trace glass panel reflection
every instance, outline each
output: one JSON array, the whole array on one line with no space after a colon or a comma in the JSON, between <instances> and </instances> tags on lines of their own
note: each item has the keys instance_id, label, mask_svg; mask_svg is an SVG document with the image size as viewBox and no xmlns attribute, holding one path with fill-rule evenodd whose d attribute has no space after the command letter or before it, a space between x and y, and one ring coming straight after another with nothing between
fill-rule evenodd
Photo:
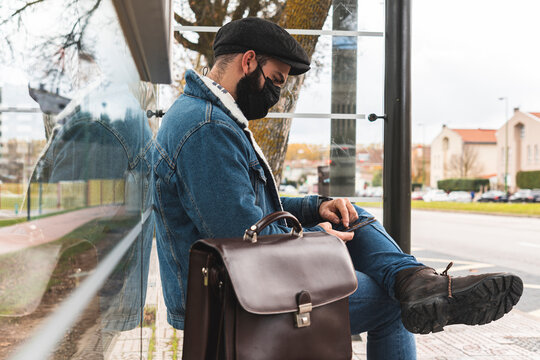
<instances>
[{"instance_id":1,"label":"glass panel reflection","mask_svg":"<svg viewBox=\"0 0 540 360\"><path fill-rule=\"evenodd\" d=\"M92 281L94 275L104 271L100 265L142 219L146 220L140 233L134 238L127 251L116 259L117 264L97 293L87 293L88 304L54 350L52 358L94 359L109 358L119 332L134 329L132 339L138 345L141 341L140 321L143 317L149 261L153 232L150 185L152 128L146 115L147 108L155 109L155 94L153 85L141 82L126 44L111 1L98 1L94 4L76 4L38 5L25 15L25 21L46 17L45 23L59 23L38 36L31 24L25 38L30 48L18 43L17 51L31 55L33 49L62 51L60 62L57 53L48 51L38 57L27 56L24 62L12 61L2 65L2 72L15 68L22 76L10 79L19 85L9 85L26 91L11 99L4 97L2 103L21 110L21 98L27 108L42 109L26 120L27 128L18 129L13 119L21 113L3 112L2 119L14 130L4 132L2 138L2 181L0 189L0 330L1 336L0 359L7 358L71 295L87 280ZM70 35L62 21L70 22L77 43L73 47L58 40ZM134 345L133 353L140 355L140 346Z\"/></svg>"},{"instance_id":2,"label":"glass panel reflection","mask_svg":"<svg viewBox=\"0 0 540 360\"><path fill-rule=\"evenodd\" d=\"M291 131L289 144L285 160L284 168L280 190L283 194L292 195L318 194L325 196L330 196L330 176L331 152L335 147L336 141L331 135L331 119L294 119ZM353 194L349 196L353 201L374 203L373 207L382 201L382 173L383 161L382 128L381 124L370 122L364 119L352 120L356 122L356 138L360 140L351 148L355 170L349 181L354 185ZM305 136L303 129L312 128L318 132L317 136ZM367 138L365 134L372 134Z\"/></svg>"}]
</instances>

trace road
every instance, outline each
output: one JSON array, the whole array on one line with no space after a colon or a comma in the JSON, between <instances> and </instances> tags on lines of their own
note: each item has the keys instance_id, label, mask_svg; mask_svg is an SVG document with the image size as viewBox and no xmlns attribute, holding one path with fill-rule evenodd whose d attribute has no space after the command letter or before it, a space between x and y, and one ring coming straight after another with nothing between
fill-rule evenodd
<instances>
[{"instance_id":1,"label":"road","mask_svg":"<svg viewBox=\"0 0 540 360\"><path fill-rule=\"evenodd\" d=\"M540 317L540 218L535 218L429 211L413 210L411 235L412 251L415 256L425 263L438 269L443 268L449 260L454 260L455 264L452 271L458 275L467 275L467 273L484 272L511 271L517 274L523 278L525 285L524 297L518 306L522 311L532 312ZM372 212L377 218L382 219L382 209L371 208L366 210Z\"/></svg>"}]
</instances>

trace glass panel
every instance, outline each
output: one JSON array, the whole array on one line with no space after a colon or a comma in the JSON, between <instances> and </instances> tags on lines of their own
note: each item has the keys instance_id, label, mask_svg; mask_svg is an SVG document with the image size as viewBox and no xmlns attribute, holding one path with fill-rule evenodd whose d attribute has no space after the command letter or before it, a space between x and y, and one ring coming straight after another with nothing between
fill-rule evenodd
<instances>
[{"instance_id":1,"label":"glass panel","mask_svg":"<svg viewBox=\"0 0 540 360\"><path fill-rule=\"evenodd\" d=\"M356 200L381 202L382 162L382 120L372 123L361 117L370 113L383 114L382 107L384 64L384 41L382 36L374 37L340 36L323 35L319 36L302 35L303 39L317 40L315 52L312 57L312 68L300 82L293 78L282 92L281 102L273 110L273 117L278 117L280 112L303 114L303 117L294 118L288 141L288 150L283 168L281 192L288 195L325 194L324 186L329 187L330 165L342 163L347 170L337 174L348 187L344 195ZM377 0L364 0L357 5L357 1L335 2L328 15L324 15L324 30L343 30L352 32L362 30L383 32L384 28L384 3ZM187 69L194 69L201 73L213 56L209 46L216 34L215 33L180 30L182 37L177 36L185 47L179 47L174 62L177 86L181 93L185 84L184 75ZM196 11L190 10L195 7L185 2L178 2L176 10L187 21L182 21L183 25L219 26L227 22L238 4L231 3L227 12L220 11L218 3L214 4L213 17L203 17L205 2L199 2ZM175 89L167 88L168 94L161 99L166 111L178 95ZM320 19L290 25L290 29L315 29ZM159 233L161 224L156 227L159 247L171 240ZM174 237L178 248L184 245L178 233L183 223L176 226ZM165 340L176 345L176 334L166 328L158 331L173 336ZM161 216L176 221L166 208ZM347 16L352 12L361 14L353 21ZM164 278L172 270L168 268L161 268ZM243 15L253 15L250 8L246 7ZM182 307L167 299L173 306L183 311ZM331 113L348 114L344 116L331 116ZM156 175L165 189L164 179ZM173 201L173 208L182 207ZM285 3L280 0L265 3ZM178 271L179 266L173 266L173 271ZM199 53L190 49L200 48ZM249 126L253 129L255 124L251 122ZM298 99L293 107L293 99ZM313 118L306 114L316 114ZM374 179L376 187L371 186ZM340 156L345 151L346 157ZM160 237L165 238L160 244ZM340 128L345 128L345 134Z\"/></svg>"},{"instance_id":2,"label":"glass panel","mask_svg":"<svg viewBox=\"0 0 540 360\"><path fill-rule=\"evenodd\" d=\"M329 170L331 162L330 153L331 145L335 149L338 145L330 135L331 119L301 119L293 120L282 180L282 192L290 194L314 194L329 195ZM359 202L375 202L372 206L379 206L382 201L382 163L383 159L382 132L381 124L371 123L366 120L356 120L358 142L355 147L355 168L353 177L354 185L354 194L350 196L351 200ZM366 133L376 134L371 138L367 137Z\"/></svg>"},{"instance_id":3,"label":"glass panel","mask_svg":"<svg viewBox=\"0 0 540 360\"><path fill-rule=\"evenodd\" d=\"M105 280L94 284L97 290L84 293L82 314L72 314L74 325L62 335L51 356L56 359L110 358L122 353L140 356L141 335L151 337L152 310L148 308L144 330L140 329L146 290L146 282L153 230L150 208L149 176L151 167L150 149L154 124L150 124L145 114L148 108L155 109L154 86L141 82L126 44L111 0L93 2L34 4L9 20L2 30L13 49L12 56L5 55L1 64L2 107L15 108L2 113L0 207L0 332L2 336L0 360L15 352L20 344L32 337L36 329L60 309L64 301L103 274ZM131 338L131 348L117 348L119 338ZM103 265L109 256L114 256L110 274ZM147 215L141 232L137 227L143 214ZM52 333L39 335L52 336L63 329L53 327ZM25 4L12 2L13 10ZM121 245L128 250L118 252Z\"/></svg>"},{"instance_id":4,"label":"glass panel","mask_svg":"<svg viewBox=\"0 0 540 360\"><path fill-rule=\"evenodd\" d=\"M0 205L0 332L6 335L0 348L0 359L8 358L25 341L70 298L103 272L109 256L115 256L113 269L96 292L88 292L82 311L54 350L51 358L104 358L149 356L156 341L157 295L159 277L155 254L151 257L153 218L149 215L152 162L149 153L152 136L158 124L148 122L144 111L156 108L154 86L140 82L110 0L91 2L34 3L2 26L13 51L1 55L0 106L17 108L2 112ZM381 122L371 123L354 115L382 112L383 38L323 35L319 37L312 70L302 83L296 83L279 111L320 114L321 118L293 119L286 173L288 180L297 177L295 192L324 193L323 187L333 185L331 195L362 196L371 188L382 165ZM335 2L329 13L302 23L295 23L291 28L314 29L325 19L323 30L382 31L384 26L384 4L375 0ZM186 1L176 3L176 10L189 21L202 25L220 25L234 15L233 6L217 16L201 16L206 11L192 12ZM190 42L199 42L207 50L199 53L211 59L210 43L215 33L185 33L184 47L191 48ZM200 70L206 61L179 47L181 74L190 66ZM242 15L276 16L284 1L276 0L263 9L246 9ZM0 10L9 16L25 4L14 1ZM169 87L160 103L170 105L178 93ZM137 227L142 218L146 220L139 235ZM300 95L295 109L290 101ZM344 119L329 113L347 114ZM330 183L323 179L331 175L334 181ZM146 297L147 283L152 292ZM116 254L124 244L127 250Z\"/></svg>"},{"instance_id":5,"label":"glass panel","mask_svg":"<svg viewBox=\"0 0 540 360\"><path fill-rule=\"evenodd\" d=\"M338 196L329 189L323 190L323 184L330 186L329 171L332 164L329 145L339 154L343 149L343 139L337 135L331 136L331 121L335 122L336 126L349 126L354 130L352 146L347 146L345 162L354 153L354 169L343 176L353 189L345 195L361 202L375 202L374 206L380 206L382 199L383 124L382 119L372 123L366 119L340 120L295 118L292 123L288 151L283 174L284 185L293 185L297 190L287 187L288 192L302 192ZM382 38L360 37L358 41L358 50L353 50L357 66L349 70L342 64L338 66L331 60L339 58L343 59L342 55L337 53L321 62L315 62L312 70L306 74L304 85L300 93L296 109L296 113L319 113L324 114L335 113L346 113L351 110L356 110L351 113L366 116L371 113L383 114L384 42ZM331 36L321 36L314 57L324 59L330 50ZM340 88L338 79L350 79L355 72L358 79L353 90ZM332 87L344 92L335 98L347 103L336 103L331 110ZM318 166L322 168L323 179L316 178ZM343 165L338 163L342 160L338 157L335 163L337 167ZM314 152L322 155L315 159ZM350 97L355 91L357 96ZM335 76L330 76L333 71Z\"/></svg>"},{"instance_id":6,"label":"glass panel","mask_svg":"<svg viewBox=\"0 0 540 360\"><path fill-rule=\"evenodd\" d=\"M373 31L384 32L385 28L385 2L381 0L358 0L358 8L359 10L357 15L358 19L358 30Z\"/></svg>"},{"instance_id":7,"label":"glass panel","mask_svg":"<svg viewBox=\"0 0 540 360\"><path fill-rule=\"evenodd\" d=\"M384 39L378 36L366 37L320 35L318 39L315 52L312 57L312 68L306 75L301 89L287 88L282 91L282 106L274 108L276 117L280 111L299 113L318 114L323 118L306 119L302 118L295 118L292 123L289 144L303 143L313 145L330 143L333 149L331 158L324 159L324 166L331 168L336 179L332 195L354 197L367 193L382 195L382 167L382 120L372 124L366 120L350 119L340 119L335 115L332 120L327 119L331 113L367 115L371 113L383 114L384 59ZM350 30L384 31L384 2L367 0L357 3L353 1L335 1L323 26L324 30ZM201 42L202 32L184 31L185 37L195 42ZM367 156L368 149L377 149L376 165L371 166ZM287 100L299 96L295 107L289 106ZM194 16L184 3L182 10L189 16ZM352 14L357 13L357 6L362 14L358 20ZM372 189L371 180L374 174L376 187ZM368 199L381 201L383 197L377 196ZM283 169L291 169L292 164L286 163ZM200 64L198 56L196 61L191 61L196 66ZM185 71L186 62L183 62L181 73ZM366 160L370 166L366 170ZM207 23L203 25L217 25Z\"/></svg>"}]
</instances>

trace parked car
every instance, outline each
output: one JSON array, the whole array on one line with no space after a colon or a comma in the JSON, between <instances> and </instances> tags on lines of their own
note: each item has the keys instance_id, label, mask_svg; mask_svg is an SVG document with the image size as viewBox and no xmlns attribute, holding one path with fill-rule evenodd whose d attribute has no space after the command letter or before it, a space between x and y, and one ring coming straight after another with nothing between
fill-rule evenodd
<instances>
[{"instance_id":1,"label":"parked car","mask_svg":"<svg viewBox=\"0 0 540 360\"><path fill-rule=\"evenodd\" d=\"M368 187L366 190L365 195L363 196L370 197L382 197L383 195L383 188L381 187Z\"/></svg>"},{"instance_id":2,"label":"parked car","mask_svg":"<svg viewBox=\"0 0 540 360\"><path fill-rule=\"evenodd\" d=\"M534 198L534 202L540 202L540 189L533 189L531 193L531 194Z\"/></svg>"},{"instance_id":3,"label":"parked car","mask_svg":"<svg viewBox=\"0 0 540 360\"><path fill-rule=\"evenodd\" d=\"M423 195L423 199L425 202L438 201L448 201L448 196L446 192L442 190L432 190Z\"/></svg>"},{"instance_id":4,"label":"parked car","mask_svg":"<svg viewBox=\"0 0 540 360\"><path fill-rule=\"evenodd\" d=\"M471 193L464 191L452 191L448 196L448 201L457 202L468 203L472 201L471 194Z\"/></svg>"},{"instance_id":5,"label":"parked car","mask_svg":"<svg viewBox=\"0 0 540 360\"><path fill-rule=\"evenodd\" d=\"M291 185L287 185L281 184L279 188L280 192L282 192L287 195L298 195L299 192L298 191L295 187Z\"/></svg>"},{"instance_id":6,"label":"parked car","mask_svg":"<svg viewBox=\"0 0 540 360\"><path fill-rule=\"evenodd\" d=\"M491 190L484 193L483 193L477 201L480 202L508 202L508 198L507 194L502 191L495 190Z\"/></svg>"},{"instance_id":7,"label":"parked car","mask_svg":"<svg viewBox=\"0 0 540 360\"><path fill-rule=\"evenodd\" d=\"M540 189L533 189L535 190L527 189L521 189L511 196L510 195L509 201L512 202L540 202Z\"/></svg>"},{"instance_id":8,"label":"parked car","mask_svg":"<svg viewBox=\"0 0 540 360\"><path fill-rule=\"evenodd\" d=\"M413 191L411 195L411 200L423 200L423 197L424 193L420 191Z\"/></svg>"},{"instance_id":9,"label":"parked car","mask_svg":"<svg viewBox=\"0 0 540 360\"><path fill-rule=\"evenodd\" d=\"M358 197L365 197L367 193L367 190L363 189L359 190L358 189L355 193L355 196Z\"/></svg>"}]
</instances>

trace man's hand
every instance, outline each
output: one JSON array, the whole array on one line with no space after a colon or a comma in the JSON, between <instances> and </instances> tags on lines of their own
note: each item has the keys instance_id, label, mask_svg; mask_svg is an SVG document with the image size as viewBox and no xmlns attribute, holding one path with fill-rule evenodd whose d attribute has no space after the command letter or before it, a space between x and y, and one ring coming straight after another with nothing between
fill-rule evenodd
<instances>
[{"instance_id":1,"label":"man's hand","mask_svg":"<svg viewBox=\"0 0 540 360\"><path fill-rule=\"evenodd\" d=\"M325 222L317 224L320 226L328 233L334 235L341 239L344 242L352 240L354 236L354 232L343 232L337 231L332 229L332 225L328 222Z\"/></svg>"},{"instance_id":2,"label":"man's hand","mask_svg":"<svg viewBox=\"0 0 540 360\"><path fill-rule=\"evenodd\" d=\"M349 199L340 198L335 200L326 201L321 204L319 208L319 213L322 218L330 221L335 224L342 222L344 227L349 227L350 222L354 222L358 219L358 215L355 209L349 200Z\"/></svg>"}]
</instances>

